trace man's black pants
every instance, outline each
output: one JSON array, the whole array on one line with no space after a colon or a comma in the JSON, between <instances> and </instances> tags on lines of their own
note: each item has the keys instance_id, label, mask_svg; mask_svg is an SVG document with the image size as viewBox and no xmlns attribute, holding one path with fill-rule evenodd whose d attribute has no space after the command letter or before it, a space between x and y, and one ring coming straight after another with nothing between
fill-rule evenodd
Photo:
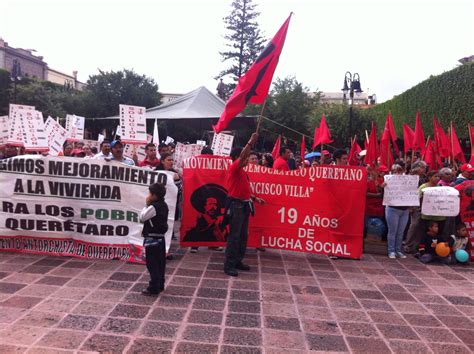
<instances>
[{"instance_id":1,"label":"man's black pants","mask_svg":"<svg viewBox=\"0 0 474 354\"><path fill-rule=\"evenodd\" d=\"M242 202L238 200L233 200L230 209L230 232L227 238L227 242L225 256L224 270L235 270L235 267L241 263L245 255L248 237L248 227L250 211L249 202Z\"/></svg>"}]
</instances>

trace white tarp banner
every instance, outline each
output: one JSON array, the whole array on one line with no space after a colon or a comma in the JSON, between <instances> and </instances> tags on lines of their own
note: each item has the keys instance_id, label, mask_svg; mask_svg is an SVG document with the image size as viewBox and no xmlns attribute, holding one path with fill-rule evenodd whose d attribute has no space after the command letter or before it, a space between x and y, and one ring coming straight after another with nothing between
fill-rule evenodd
<instances>
[{"instance_id":1,"label":"white tarp banner","mask_svg":"<svg viewBox=\"0 0 474 354\"><path fill-rule=\"evenodd\" d=\"M67 133L66 129L62 127L59 123L49 116L45 123L45 128L46 136L48 140L48 144L50 148L49 155L53 156L57 156L63 149L63 145L67 137Z\"/></svg>"},{"instance_id":2,"label":"white tarp banner","mask_svg":"<svg viewBox=\"0 0 474 354\"><path fill-rule=\"evenodd\" d=\"M21 121L19 117L19 110L29 110L34 111L36 107L32 106L22 105L10 104L9 109L9 120L8 124L9 128L8 135L7 144L14 146L23 146L23 134Z\"/></svg>"},{"instance_id":3,"label":"white tarp banner","mask_svg":"<svg viewBox=\"0 0 474 354\"><path fill-rule=\"evenodd\" d=\"M226 134L220 133L218 134L214 134L213 140L212 143L211 148L213 151L214 155L223 156L229 156L232 148L234 136Z\"/></svg>"},{"instance_id":4,"label":"white tarp banner","mask_svg":"<svg viewBox=\"0 0 474 354\"><path fill-rule=\"evenodd\" d=\"M460 210L460 199L459 192L457 189L450 187L427 187L422 190L423 194L423 198L421 212L423 215L438 216L453 217L458 215Z\"/></svg>"},{"instance_id":5,"label":"white tarp banner","mask_svg":"<svg viewBox=\"0 0 474 354\"><path fill-rule=\"evenodd\" d=\"M165 185L167 190L165 200L169 208L168 221L168 230L164 238L170 241L173 229L177 191L173 178L174 173L163 171L153 171L126 165L113 161L59 157L45 157L38 155L25 155L0 161L0 242L0 251L8 251L34 253L101 259L118 259L135 262L142 262L144 258L143 240L141 236L142 226L138 220L139 212L145 205L149 185L157 182Z\"/></svg>"},{"instance_id":6,"label":"white tarp banner","mask_svg":"<svg viewBox=\"0 0 474 354\"><path fill-rule=\"evenodd\" d=\"M145 116L146 108L137 106L123 105L119 105L120 114L121 140L123 144L136 144L138 145L147 143L146 124L146 120Z\"/></svg>"},{"instance_id":7,"label":"white tarp banner","mask_svg":"<svg viewBox=\"0 0 474 354\"><path fill-rule=\"evenodd\" d=\"M82 141L84 138L84 134L85 118L80 116L72 115L67 115L66 118L66 129L68 133L68 136L67 141L73 142Z\"/></svg>"},{"instance_id":8,"label":"white tarp banner","mask_svg":"<svg viewBox=\"0 0 474 354\"><path fill-rule=\"evenodd\" d=\"M386 184L384 188L383 205L390 206L420 206L420 201L418 191L418 186L419 176L415 175L387 175L383 177Z\"/></svg>"},{"instance_id":9,"label":"white tarp banner","mask_svg":"<svg viewBox=\"0 0 474 354\"><path fill-rule=\"evenodd\" d=\"M46 133L45 128L42 112L34 110L19 110L19 116L23 133L23 141L24 147L26 152L45 152L49 151L48 141Z\"/></svg>"}]
</instances>

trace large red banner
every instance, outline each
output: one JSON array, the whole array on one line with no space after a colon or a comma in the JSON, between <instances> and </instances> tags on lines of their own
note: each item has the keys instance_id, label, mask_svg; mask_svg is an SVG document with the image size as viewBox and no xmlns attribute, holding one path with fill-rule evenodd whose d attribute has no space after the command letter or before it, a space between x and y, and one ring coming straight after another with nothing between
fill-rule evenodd
<instances>
[{"instance_id":1,"label":"large red banner","mask_svg":"<svg viewBox=\"0 0 474 354\"><path fill-rule=\"evenodd\" d=\"M250 165L246 167L253 193L266 201L264 205L256 205L255 217L250 217L248 246L280 249L331 255L342 257L359 259L362 254L363 232L366 186L366 172L364 168L344 166L321 166L284 172L257 165ZM221 225L227 191L226 186L226 172L231 163L230 159L214 156L199 156L184 160L184 200L181 233L181 246L224 246L228 228Z\"/></svg>"}]
</instances>

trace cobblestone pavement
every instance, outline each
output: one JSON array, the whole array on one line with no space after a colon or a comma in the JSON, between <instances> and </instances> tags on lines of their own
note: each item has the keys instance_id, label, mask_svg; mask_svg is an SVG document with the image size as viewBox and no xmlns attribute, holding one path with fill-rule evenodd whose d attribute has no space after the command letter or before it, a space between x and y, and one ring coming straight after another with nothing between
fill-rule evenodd
<instances>
[{"instance_id":1,"label":"cobblestone pavement","mask_svg":"<svg viewBox=\"0 0 474 354\"><path fill-rule=\"evenodd\" d=\"M97 351L101 352L294 353L313 351L333 352L474 353L474 267L423 265L413 258L402 260L390 260L383 256L364 255L363 260L330 260L326 257L269 250L261 254L251 250L246 259L252 270L231 279L222 272L223 253L201 248L196 255L184 250L167 264L167 288L158 298L143 297L139 292L146 284L148 276L144 266L112 261L94 261L20 254L0 253L0 352L56 353Z\"/></svg>"}]
</instances>

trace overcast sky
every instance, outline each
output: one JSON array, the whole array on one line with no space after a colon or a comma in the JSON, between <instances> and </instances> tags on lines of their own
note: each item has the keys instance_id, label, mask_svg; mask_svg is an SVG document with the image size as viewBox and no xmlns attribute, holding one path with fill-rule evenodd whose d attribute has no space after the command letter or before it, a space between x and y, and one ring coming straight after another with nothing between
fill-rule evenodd
<instances>
[{"instance_id":1,"label":"overcast sky","mask_svg":"<svg viewBox=\"0 0 474 354\"><path fill-rule=\"evenodd\" d=\"M359 72L363 90L371 94L376 93L379 102L389 99L429 77L456 67L460 58L474 54L474 0L464 0L333 1L326 0L254 0L261 14L259 18L260 27L266 37L271 39L292 10L295 14L290 24L286 41L274 78L292 76L312 90L341 91L345 71ZM212 79L226 65L220 61L219 50L223 50L225 29L223 19L231 10L231 0L149 0L73 0L0 0L0 36L13 47L34 48L52 68L69 73L77 69L80 81L86 81L88 76L102 70L132 69L155 79L162 93L185 93L203 85L214 92L218 82Z\"/></svg>"}]
</instances>

